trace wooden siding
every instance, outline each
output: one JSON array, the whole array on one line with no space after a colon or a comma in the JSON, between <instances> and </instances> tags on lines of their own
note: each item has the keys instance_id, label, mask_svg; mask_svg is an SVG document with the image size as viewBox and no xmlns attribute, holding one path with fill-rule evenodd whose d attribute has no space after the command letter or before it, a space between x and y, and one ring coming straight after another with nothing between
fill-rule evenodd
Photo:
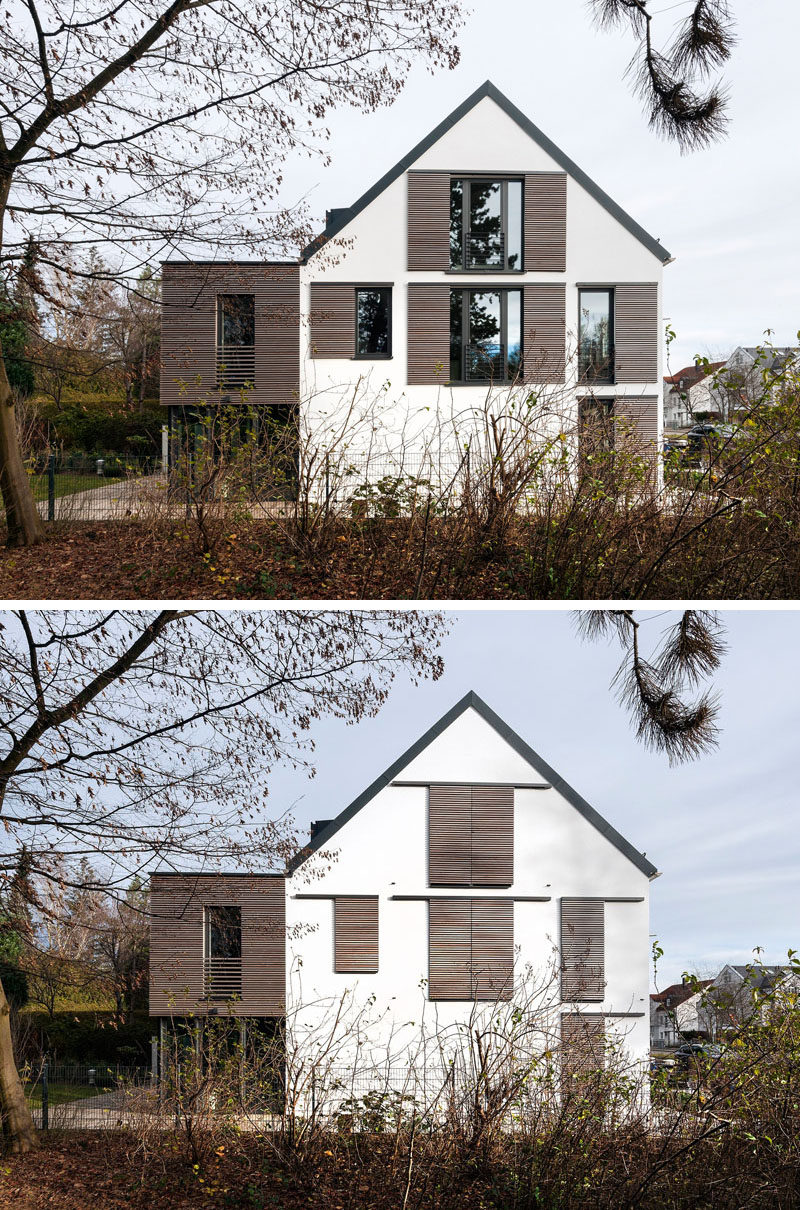
<instances>
[{"instance_id":1,"label":"wooden siding","mask_svg":"<svg viewBox=\"0 0 800 1210\"><path fill-rule=\"evenodd\" d=\"M590 898L561 898L561 1001L602 1001L605 993L604 954L604 903L602 899Z\"/></svg>"},{"instance_id":2,"label":"wooden siding","mask_svg":"<svg viewBox=\"0 0 800 1210\"><path fill-rule=\"evenodd\" d=\"M627 443L631 443L637 448L658 444L658 396L638 396L636 397L619 397L615 400L614 411L615 446L622 449Z\"/></svg>"},{"instance_id":3,"label":"wooden siding","mask_svg":"<svg viewBox=\"0 0 800 1210\"><path fill-rule=\"evenodd\" d=\"M445 285L408 284L408 305L407 380L409 384L431 385L448 383L450 370L450 287Z\"/></svg>"},{"instance_id":4,"label":"wooden siding","mask_svg":"<svg viewBox=\"0 0 800 1210\"><path fill-rule=\"evenodd\" d=\"M407 174L408 188L408 271L447 271L450 267L450 175L439 172L414 171Z\"/></svg>"},{"instance_id":5,"label":"wooden siding","mask_svg":"<svg viewBox=\"0 0 800 1210\"><path fill-rule=\"evenodd\" d=\"M514 826L514 786L472 786L471 791L472 808L471 881L472 886L505 887L513 884Z\"/></svg>"},{"instance_id":6,"label":"wooden siding","mask_svg":"<svg viewBox=\"0 0 800 1210\"><path fill-rule=\"evenodd\" d=\"M510 886L513 882L514 786L432 785L428 793L429 884L433 886Z\"/></svg>"},{"instance_id":7,"label":"wooden siding","mask_svg":"<svg viewBox=\"0 0 800 1210\"><path fill-rule=\"evenodd\" d=\"M564 272L566 268L566 224L567 178L564 172L544 172L524 175L524 267L526 271L547 271Z\"/></svg>"},{"instance_id":8,"label":"wooden siding","mask_svg":"<svg viewBox=\"0 0 800 1210\"><path fill-rule=\"evenodd\" d=\"M352 896L334 898L334 959L335 971L341 973L373 973L379 970L379 913L377 896Z\"/></svg>"},{"instance_id":9,"label":"wooden siding","mask_svg":"<svg viewBox=\"0 0 800 1210\"><path fill-rule=\"evenodd\" d=\"M523 291L523 374L525 382L540 383L562 383L565 379L566 343L566 285L558 283L524 284Z\"/></svg>"},{"instance_id":10,"label":"wooden siding","mask_svg":"<svg viewBox=\"0 0 800 1210\"><path fill-rule=\"evenodd\" d=\"M602 1096L603 1089L597 1085L597 1075L605 1067L605 1017L599 1014L563 1013L561 1019L561 1079L566 1081L571 1092L583 1098L595 1093Z\"/></svg>"},{"instance_id":11,"label":"wooden siding","mask_svg":"<svg viewBox=\"0 0 800 1210\"><path fill-rule=\"evenodd\" d=\"M247 404L289 404L296 399L299 380L300 339L299 316L299 266L290 264L216 265L166 263L162 267L161 403L166 406L188 406L200 401L210 403L219 401L216 372L216 300L219 293L253 294L255 298L255 367L254 388L247 393ZM226 392L236 402L241 396L234 390Z\"/></svg>"},{"instance_id":12,"label":"wooden siding","mask_svg":"<svg viewBox=\"0 0 800 1210\"><path fill-rule=\"evenodd\" d=\"M514 908L512 900L472 898L472 948L471 963L474 998L478 1000L510 1000L512 992L514 955L513 950L513 916Z\"/></svg>"},{"instance_id":13,"label":"wooden siding","mask_svg":"<svg viewBox=\"0 0 800 1210\"><path fill-rule=\"evenodd\" d=\"M637 383L656 383L658 379L658 350L659 342L658 319L658 287L656 283L617 284L614 293L614 339L615 381L622 384Z\"/></svg>"},{"instance_id":14,"label":"wooden siding","mask_svg":"<svg viewBox=\"0 0 800 1210\"><path fill-rule=\"evenodd\" d=\"M507 1000L511 998L513 977L513 901L508 899L442 898L430 899L429 907L429 998L433 1000L466 1001L475 999L492 1000Z\"/></svg>"},{"instance_id":15,"label":"wooden siding","mask_svg":"<svg viewBox=\"0 0 800 1210\"><path fill-rule=\"evenodd\" d=\"M203 997L204 907L214 905L240 906L242 924L242 996L232 1005L235 1015L266 1017L283 1015L285 995L285 892L283 876L154 875L151 880L150 911L150 1014L154 1016L181 1016L193 1012L204 1016L210 1007ZM220 1013L228 1009L217 1001L210 1005Z\"/></svg>"},{"instance_id":16,"label":"wooden siding","mask_svg":"<svg viewBox=\"0 0 800 1210\"><path fill-rule=\"evenodd\" d=\"M355 287L337 283L311 283L311 356L317 358L352 358L355 353Z\"/></svg>"}]
</instances>

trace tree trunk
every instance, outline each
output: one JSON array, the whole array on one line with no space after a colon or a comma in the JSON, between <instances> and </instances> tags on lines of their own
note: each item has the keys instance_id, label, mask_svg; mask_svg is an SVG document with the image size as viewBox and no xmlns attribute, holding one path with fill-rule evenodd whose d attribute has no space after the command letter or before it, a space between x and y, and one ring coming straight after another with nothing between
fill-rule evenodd
<instances>
[{"instance_id":1,"label":"tree trunk","mask_svg":"<svg viewBox=\"0 0 800 1210\"><path fill-rule=\"evenodd\" d=\"M0 1110L2 1114L3 1130L9 1151L16 1154L28 1152L38 1147L39 1138L22 1086L15 1063L10 1025L10 1009L0 980Z\"/></svg>"},{"instance_id":2,"label":"tree trunk","mask_svg":"<svg viewBox=\"0 0 800 1210\"><path fill-rule=\"evenodd\" d=\"M24 466L19 441L14 400L0 347L0 489L5 507L9 546L27 546L36 544L44 539L44 526L34 500L29 477Z\"/></svg>"}]
</instances>

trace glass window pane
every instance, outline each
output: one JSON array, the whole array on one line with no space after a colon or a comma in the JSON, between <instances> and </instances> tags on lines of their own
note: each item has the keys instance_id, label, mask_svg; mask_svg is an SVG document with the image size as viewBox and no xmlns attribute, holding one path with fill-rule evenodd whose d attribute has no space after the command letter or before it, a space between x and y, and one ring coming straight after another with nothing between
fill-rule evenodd
<instances>
[{"instance_id":1,"label":"glass window pane","mask_svg":"<svg viewBox=\"0 0 800 1210\"><path fill-rule=\"evenodd\" d=\"M520 270L522 266L522 181L509 181L507 185L508 194L507 207L507 230L506 234L507 250L507 268Z\"/></svg>"},{"instance_id":2,"label":"glass window pane","mask_svg":"<svg viewBox=\"0 0 800 1210\"><path fill-rule=\"evenodd\" d=\"M450 262L452 268L461 268L463 264L463 184L462 180L451 180L450 207Z\"/></svg>"},{"instance_id":3,"label":"glass window pane","mask_svg":"<svg viewBox=\"0 0 800 1210\"><path fill-rule=\"evenodd\" d=\"M470 204L468 245L469 263L476 266L504 266L504 257L502 223L502 186L500 181L470 181Z\"/></svg>"},{"instance_id":4,"label":"glass window pane","mask_svg":"<svg viewBox=\"0 0 800 1210\"><path fill-rule=\"evenodd\" d=\"M459 290L450 290L450 381L462 381L462 347L463 325L463 292Z\"/></svg>"},{"instance_id":5,"label":"glass window pane","mask_svg":"<svg viewBox=\"0 0 800 1210\"><path fill-rule=\"evenodd\" d=\"M218 295L218 343L232 347L250 346L254 345L254 295L240 295Z\"/></svg>"},{"instance_id":6,"label":"glass window pane","mask_svg":"<svg viewBox=\"0 0 800 1210\"><path fill-rule=\"evenodd\" d=\"M357 328L356 351L358 355L388 356L390 349L390 305L391 291L387 287L377 289L361 289L356 292L357 304Z\"/></svg>"},{"instance_id":7,"label":"glass window pane","mask_svg":"<svg viewBox=\"0 0 800 1210\"><path fill-rule=\"evenodd\" d=\"M469 333L466 351L466 375L468 379L483 380L491 378L503 378L505 374L505 359L501 336L501 307L499 291L469 291Z\"/></svg>"},{"instance_id":8,"label":"glass window pane","mask_svg":"<svg viewBox=\"0 0 800 1210\"><path fill-rule=\"evenodd\" d=\"M508 375L509 379L514 379L519 375L521 368L522 338L522 292L518 290L507 291L507 325L506 340Z\"/></svg>"},{"instance_id":9,"label":"glass window pane","mask_svg":"<svg viewBox=\"0 0 800 1210\"><path fill-rule=\"evenodd\" d=\"M613 380L612 348L613 336L613 317L612 306L613 292L608 290L590 291L580 291L579 312L579 367L581 376L608 381Z\"/></svg>"},{"instance_id":10,"label":"glass window pane","mask_svg":"<svg viewBox=\"0 0 800 1210\"><path fill-rule=\"evenodd\" d=\"M241 958L241 907L223 906L215 906L207 908L208 932L208 958Z\"/></svg>"}]
</instances>

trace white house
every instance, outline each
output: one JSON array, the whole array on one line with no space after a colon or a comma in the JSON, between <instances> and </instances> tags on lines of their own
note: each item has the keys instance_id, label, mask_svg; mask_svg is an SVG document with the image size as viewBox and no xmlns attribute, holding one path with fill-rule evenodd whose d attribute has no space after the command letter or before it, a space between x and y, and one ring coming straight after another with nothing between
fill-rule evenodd
<instances>
[{"instance_id":1,"label":"white house","mask_svg":"<svg viewBox=\"0 0 800 1210\"><path fill-rule=\"evenodd\" d=\"M463 1029L504 1009L522 1008L529 1045L553 1046L585 1026L618 1041L637 1062L649 1054L648 921L649 884L657 869L474 693L469 693L409 747L378 779L334 818L315 825L310 843L283 875L156 874L152 880L150 1013L160 1019L226 1013L240 1019L280 1019L289 1053L332 1056L339 1067L442 1063L446 1052L463 1044Z\"/></svg>"},{"instance_id":2,"label":"white house","mask_svg":"<svg viewBox=\"0 0 800 1210\"><path fill-rule=\"evenodd\" d=\"M684 979L681 983L671 985L659 992L650 995L650 1027L651 1045L656 1048L677 1046L684 1041L705 1033L706 1024L703 1012L703 993L711 984L711 979L699 981Z\"/></svg>"},{"instance_id":3,"label":"white house","mask_svg":"<svg viewBox=\"0 0 800 1210\"><path fill-rule=\"evenodd\" d=\"M742 347L736 348L726 361L712 364L692 382L688 384L687 398L688 408L693 417L707 415L729 422L745 413L766 394L774 402L776 389L770 384L770 376L776 376L776 385L782 371L798 359L798 349L789 347Z\"/></svg>"}]
</instances>

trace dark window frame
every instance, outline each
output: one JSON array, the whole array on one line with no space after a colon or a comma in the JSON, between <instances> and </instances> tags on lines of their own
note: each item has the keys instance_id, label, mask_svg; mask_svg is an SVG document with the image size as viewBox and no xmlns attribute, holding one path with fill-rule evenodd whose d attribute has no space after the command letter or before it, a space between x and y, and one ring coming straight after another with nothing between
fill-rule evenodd
<instances>
[{"instance_id":1,"label":"dark window frame","mask_svg":"<svg viewBox=\"0 0 800 1210\"><path fill-rule=\"evenodd\" d=\"M516 275L524 273L525 217L525 187L524 176L511 176L475 173L467 175L450 175L451 206L450 255L449 273L512 273ZM503 241L503 264L466 264L465 248L471 205L471 188L473 184L482 184L497 183L501 185L501 234ZM509 219L508 186L512 183L520 185L520 203L519 266L509 266L509 238ZM455 182L461 182L462 191L461 250L461 264L454 264L452 258L452 189Z\"/></svg>"},{"instance_id":2,"label":"dark window frame","mask_svg":"<svg viewBox=\"0 0 800 1210\"><path fill-rule=\"evenodd\" d=\"M590 286L578 288L578 367L579 383L595 383L606 386L615 384L615 286ZM609 353L607 374L603 375L583 366L581 349L583 314L582 299L585 294L608 294L609 302L608 312L609 318L609 328L608 339Z\"/></svg>"},{"instance_id":3,"label":"dark window frame","mask_svg":"<svg viewBox=\"0 0 800 1210\"><path fill-rule=\"evenodd\" d=\"M247 348L254 347L255 341L255 293L242 291L225 291L216 294L216 343L219 348ZM248 299L252 300L252 314L253 342L237 343L226 342L224 338L224 300L229 298Z\"/></svg>"},{"instance_id":4,"label":"dark window frame","mask_svg":"<svg viewBox=\"0 0 800 1210\"><path fill-rule=\"evenodd\" d=\"M204 955L207 960L214 960L225 959L242 961L242 910L240 905L228 904L206 904L205 908L204 931ZM237 913L238 922L235 926L238 930L238 955L216 954L212 953L212 939L214 926L213 915L217 912Z\"/></svg>"},{"instance_id":5,"label":"dark window frame","mask_svg":"<svg viewBox=\"0 0 800 1210\"><path fill-rule=\"evenodd\" d=\"M461 294L461 344L459 374L458 378L450 377L447 384L462 386L482 386L488 383L499 383L506 384L520 381L523 375L524 357L523 341L524 327L524 293L521 286L496 286L490 283L474 284L450 287L451 305L453 294ZM505 349L503 377L495 376L483 378L469 378L466 374L466 348L470 342L464 339L469 330L470 293L498 293L500 297L500 346ZM518 293L520 297L520 360L519 367L514 376L510 376L508 370L508 295L513 292ZM450 363L452 369L452 327L451 330L451 354Z\"/></svg>"},{"instance_id":6,"label":"dark window frame","mask_svg":"<svg viewBox=\"0 0 800 1210\"><path fill-rule=\"evenodd\" d=\"M392 349L393 307L392 286L363 284L354 287L354 349L353 360L380 361L392 359L393 355ZM382 291L388 294L387 313L387 353L359 353L359 293L367 291Z\"/></svg>"}]
</instances>

